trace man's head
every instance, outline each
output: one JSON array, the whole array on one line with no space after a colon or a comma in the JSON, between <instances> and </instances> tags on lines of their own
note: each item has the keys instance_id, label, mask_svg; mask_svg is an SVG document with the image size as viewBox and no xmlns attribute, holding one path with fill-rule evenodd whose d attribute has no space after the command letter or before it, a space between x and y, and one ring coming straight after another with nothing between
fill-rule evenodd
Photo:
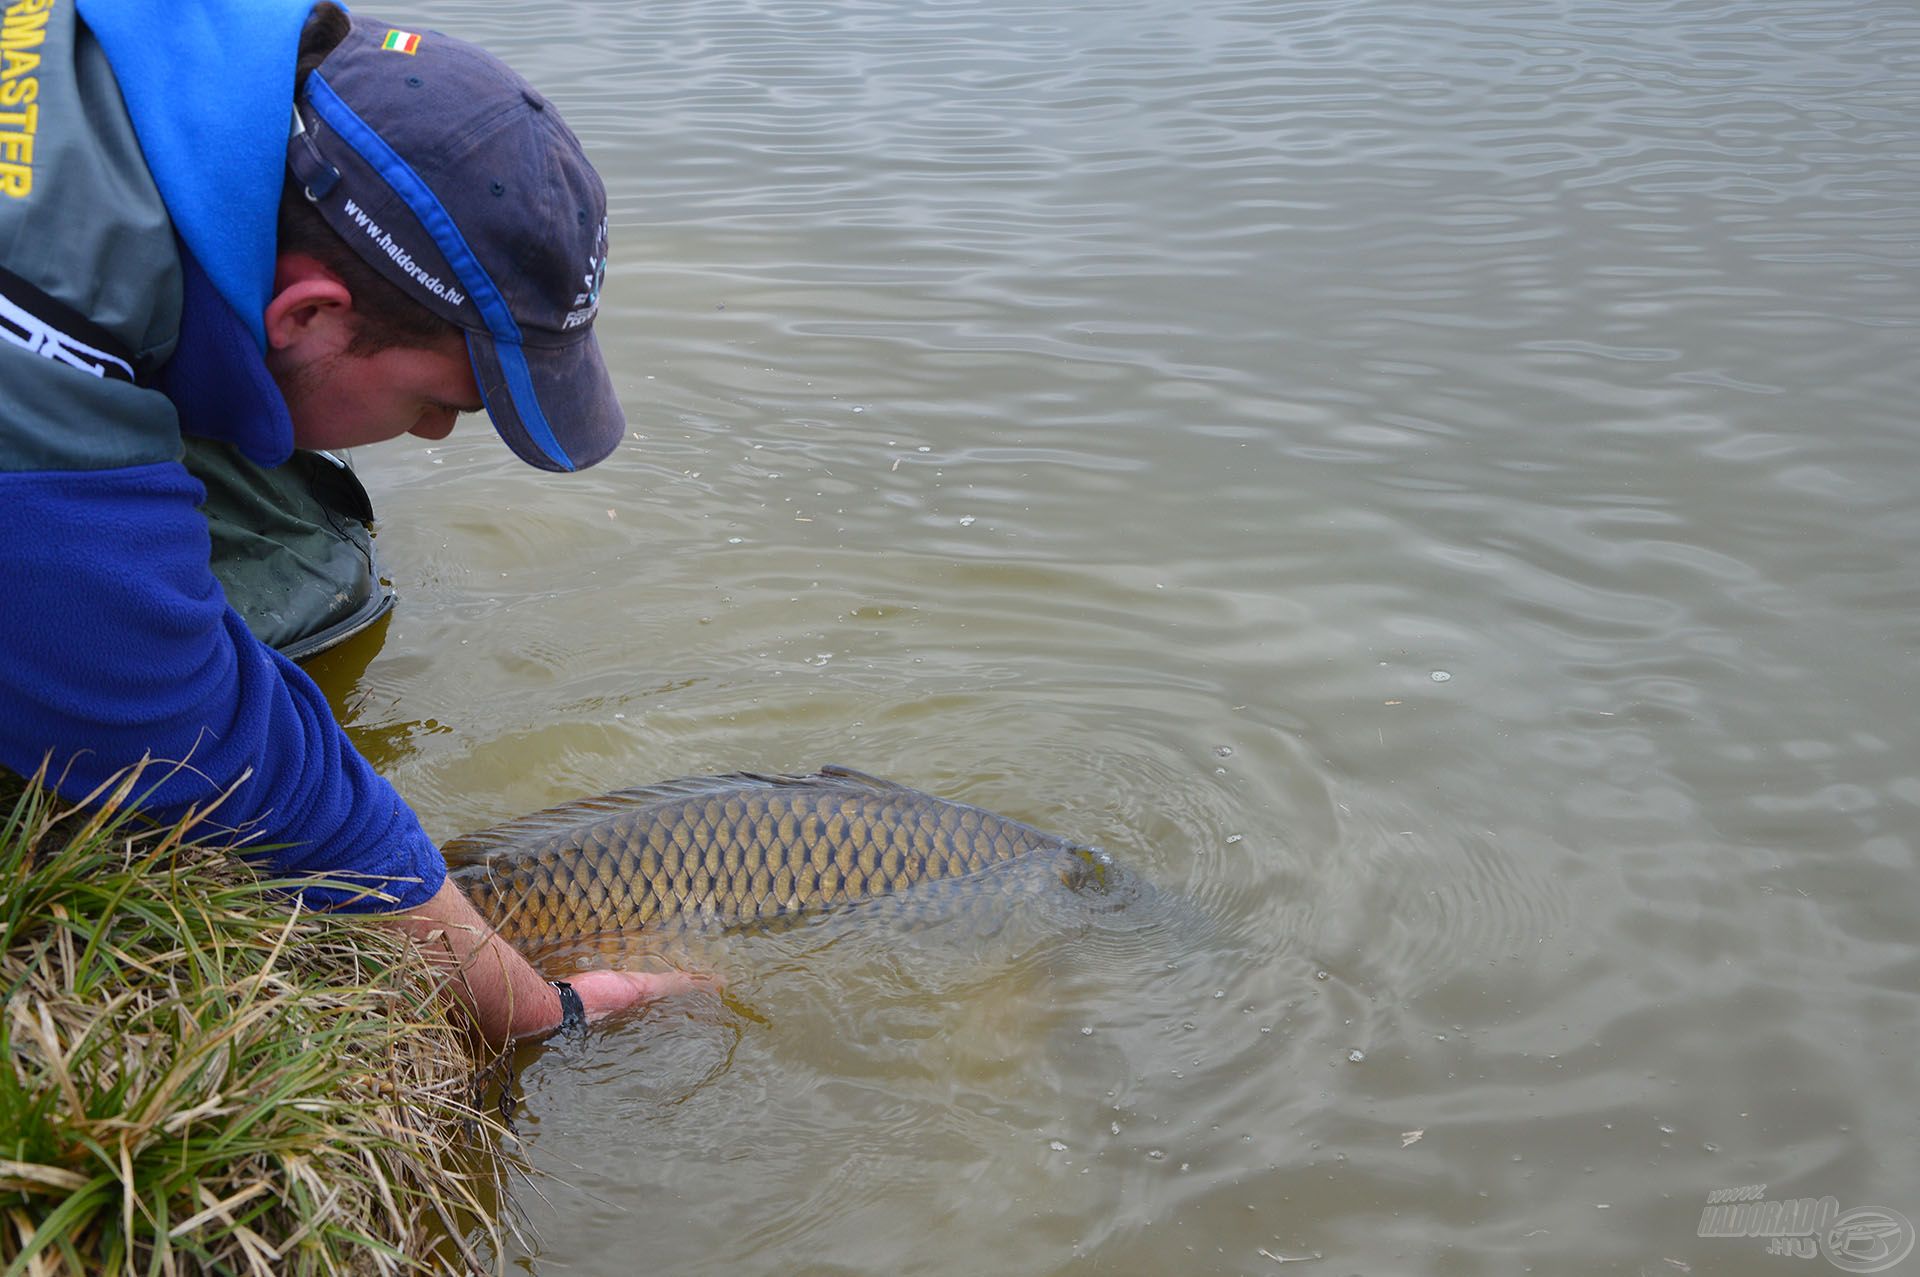
<instances>
[{"instance_id":1,"label":"man's head","mask_svg":"<svg viewBox=\"0 0 1920 1277\"><path fill-rule=\"evenodd\" d=\"M527 462L553 471L585 468L607 455L624 431L624 420L591 330L606 265L606 201L600 181L556 111L507 67L471 45L433 33L415 34L346 15L323 3L303 35L273 298L267 309L268 365L288 399L301 446L343 446L412 432L441 438L456 412L486 408L503 438Z\"/></svg>"}]
</instances>

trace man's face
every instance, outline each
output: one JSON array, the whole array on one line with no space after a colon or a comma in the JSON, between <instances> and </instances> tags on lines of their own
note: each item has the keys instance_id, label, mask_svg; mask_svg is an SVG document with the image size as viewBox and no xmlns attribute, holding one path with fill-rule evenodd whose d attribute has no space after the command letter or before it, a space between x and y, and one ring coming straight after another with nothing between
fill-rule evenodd
<instances>
[{"instance_id":1,"label":"man's face","mask_svg":"<svg viewBox=\"0 0 1920 1277\"><path fill-rule=\"evenodd\" d=\"M427 439L443 439L452 431L458 413L480 411L482 406L464 340L457 338L431 348L392 347L367 356L348 353L348 335L343 330L338 340L316 348L270 352L268 365L286 400L293 423L295 445L310 449L335 449L379 442L409 433Z\"/></svg>"}]
</instances>

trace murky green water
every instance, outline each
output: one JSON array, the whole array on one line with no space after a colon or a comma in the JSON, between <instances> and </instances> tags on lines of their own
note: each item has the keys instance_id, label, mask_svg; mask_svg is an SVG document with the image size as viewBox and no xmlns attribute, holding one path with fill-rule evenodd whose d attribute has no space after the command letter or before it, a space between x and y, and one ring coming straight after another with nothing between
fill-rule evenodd
<instances>
[{"instance_id":1,"label":"murky green water","mask_svg":"<svg viewBox=\"0 0 1920 1277\"><path fill-rule=\"evenodd\" d=\"M1099 843L1194 908L897 931L868 919L704 943L679 955L725 973L728 999L687 999L526 1060L524 1135L550 1182L524 1197L539 1273L1726 1274L1865 1271L1698 1231L1711 1191L1739 1186L1920 1217L1919 843L1920 449L1920 11L1904 1L1179 0L499 5L451 0L399 14L488 42L553 93L608 175L616 260L600 327L637 436L607 465L563 481L521 467L477 420L441 447L391 445L356 457L383 511L379 543L403 599L391 624L320 666L356 736L443 836L569 797L677 775L846 763Z\"/></svg>"}]
</instances>

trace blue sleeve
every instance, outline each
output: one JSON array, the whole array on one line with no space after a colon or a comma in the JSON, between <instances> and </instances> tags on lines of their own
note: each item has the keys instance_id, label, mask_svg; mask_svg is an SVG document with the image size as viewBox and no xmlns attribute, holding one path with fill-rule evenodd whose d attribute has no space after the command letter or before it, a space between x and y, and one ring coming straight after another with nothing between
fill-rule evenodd
<instances>
[{"instance_id":1,"label":"blue sleeve","mask_svg":"<svg viewBox=\"0 0 1920 1277\"><path fill-rule=\"evenodd\" d=\"M393 895L393 902L311 887L302 894L315 907L379 911L415 907L440 890L445 863L397 792L354 750L317 687L296 666L255 640L226 602L209 566L209 534L196 506L203 490L179 464L170 462L98 470L0 472L0 741L0 764L31 775L49 752L61 792L75 798L141 757L188 763L169 772L144 805L166 820L235 786L216 812L220 824L242 828L275 874L326 874Z\"/></svg>"}]
</instances>

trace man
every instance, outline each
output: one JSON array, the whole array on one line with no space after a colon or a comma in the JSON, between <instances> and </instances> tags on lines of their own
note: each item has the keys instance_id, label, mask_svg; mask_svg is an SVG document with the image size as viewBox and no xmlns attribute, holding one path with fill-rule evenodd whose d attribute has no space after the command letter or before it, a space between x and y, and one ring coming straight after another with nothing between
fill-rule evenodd
<instances>
[{"instance_id":1,"label":"man","mask_svg":"<svg viewBox=\"0 0 1920 1277\"><path fill-rule=\"evenodd\" d=\"M684 978L597 971L553 987L490 930L445 877L445 864L408 807L353 749L312 681L248 630L216 580L202 488L181 464L184 442L227 449L242 471L283 465L299 449L339 448L412 434L443 439L460 413L485 409L512 450L543 470L577 470L603 459L625 431L620 409L591 331L607 257L604 189L577 142L548 103L489 54L440 34L405 31L302 0L212 0L161 6L106 0L0 0L0 765L30 775L50 751L64 792L76 796L144 756L185 761L146 800L163 819L234 787L220 815L255 831L275 872L326 874L367 889L309 889L314 906L386 912L464 976L457 984L480 1030L496 1042L684 988Z\"/></svg>"}]
</instances>

